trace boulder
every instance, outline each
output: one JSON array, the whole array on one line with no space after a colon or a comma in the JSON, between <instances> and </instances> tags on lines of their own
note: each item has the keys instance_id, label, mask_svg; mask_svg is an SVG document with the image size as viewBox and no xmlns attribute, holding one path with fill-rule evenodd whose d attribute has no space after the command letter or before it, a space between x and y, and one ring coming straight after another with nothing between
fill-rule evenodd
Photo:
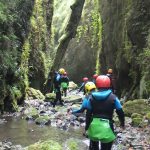
<instances>
[{"instance_id":1,"label":"boulder","mask_svg":"<svg viewBox=\"0 0 150 150\"><path fill-rule=\"evenodd\" d=\"M47 93L45 96L45 100L43 101L49 102L53 102L55 100L56 96L56 94L54 93Z\"/></svg>"},{"instance_id":2,"label":"boulder","mask_svg":"<svg viewBox=\"0 0 150 150\"><path fill-rule=\"evenodd\" d=\"M28 120L33 119L33 120L39 117L39 116L38 112L36 108L30 107L31 108L27 108L24 112L24 113L26 116L26 120Z\"/></svg>"},{"instance_id":3,"label":"boulder","mask_svg":"<svg viewBox=\"0 0 150 150\"><path fill-rule=\"evenodd\" d=\"M143 119L139 117L135 118L133 118L132 121L132 125L135 126L140 126L140 124L141 124Z\"/></svg>"},{"instance_id":4,"label":"boulder","mask_svg":"<svg viewBox=\"0 0 150 150\"><path fill-rule=\"evenodd\" d=\"M150 124L150 112L149 112L146 114L146 118Z\"/></svg>"},{"instance_id":5,"label":"boulder","mask_svg":"<svg viewBox=\"0 0 150 150\"><path fill-rule=\"evenodd\" d=\"M146 113L148 113L150 109L150 105L147 104L147 100L143 99L138 99L131 101L127 101L124 105L123 107L124 111L127 116L131 116L133 113L137 113L142 115L146 115Z\"/></svg>"},{"instance_id":6,"label":"boulder","mask_svg":"<svg viewBox=\"0 0 150 150\"><path fill-rule=\"evenodd\" d=\"M45 97L40 91L30 87L30 89L29 87L26 91L26 99L30 99L28 100L33 99L44 100L45 98Z\"/></svg>"},{"instance_id":7,"label":"boulder","mask_svg":"<svg viewBox=\"0 0 150 150\"><path fill-rule=\"evenodd\" d=\"M79 95L75 95L71 94L73 95L68 95L67 97L63 97L63 100L67 103L77 103L82 101L82 97Z\"/></svg>"},{"instance_id":8,"label":"boulder","mask_svg":"<svg viewBox=\"0 0 150 150\"><path fill-rule=\"evenodd\" d=\"M131 116L132 120L134 118L143 118L143 116L142 115L137 113L133 113Z\"/></svg>"},{"instance_id":9,"label":"boulder","mask_svg":"<svg viewBox=\"0 0 150 150\"><path fill-rule=\"evenodd\" d=\"M78 85L76 84L72 81L70 81L69 84L68 88L70 89L68 90L74 90L78 88Z\"/></svg>"},{"instance_id":10,"label":"boulder","mask_svg":"<svg viewBox=\"0 0 150 150\"><path fill-rule=\"evenodd\" d=\"M46 115L44 116L40 116L37 118L36 118L35 122L37 123L35 124L44 125L49 125L51 123L50 118L50 117Z\"/></svg>"}]
</instances>

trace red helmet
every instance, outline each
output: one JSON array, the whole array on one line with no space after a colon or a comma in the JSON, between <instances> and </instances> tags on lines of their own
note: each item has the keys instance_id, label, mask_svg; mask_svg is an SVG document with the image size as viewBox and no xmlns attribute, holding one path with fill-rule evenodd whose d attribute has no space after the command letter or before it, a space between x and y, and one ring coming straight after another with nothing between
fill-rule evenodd
<instances>
[{"instance_id":1,"label":"red helmet","mask_svg":"<svg viewBox=\"0 0 150 150\"><path fill-rule=\"evenodd\" d=\"M99 76L96 74L95 74L93 75L93 79L95 79Z\"/></svg>"},{"instance_id":2,"label":"red helmet","mask_svg":"<svg viewBox=\"0 0 150 150\"><path fill-rule=\"evenodd\" d=\"M84 82L88 81L88 79L89 78L85 77L83 79Z\"/></svg>"},{"instance_id":3,"label":"red helmet","mask_svg":"<svg viewBox=\"0 0 150 150\"><path fill-rule=\"evenodd\" d=\"M97 77L96 82L96 87L99 88L109 88L111 83L110 80L111 79L107 76L105 75L101 75Z\"/></svg>"}]
</instances>

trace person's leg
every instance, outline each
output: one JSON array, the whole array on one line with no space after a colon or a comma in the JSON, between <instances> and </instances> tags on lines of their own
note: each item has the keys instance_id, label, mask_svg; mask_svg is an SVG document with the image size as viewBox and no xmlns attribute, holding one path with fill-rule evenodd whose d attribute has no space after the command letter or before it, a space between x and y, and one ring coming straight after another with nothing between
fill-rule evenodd
<instances>
[{"instance_id":1,"label":"person's leg","mask_svg":"<svg viewBox=\"0 0 150 150\"><path fill-rule=\"evenodd\" d=\"M64 105L63 104L61 96L61 92L60 88L58 88L57 97L58 101L59 99L60 105Z\"/></svg>"},{"instance_id":2,"label":"person's leg","mask_svg":"<svg viewBox=\"0 0 150 150\"><path fill-rule=\"evenodd\" d=\"M65 87L64 91L64 95L66 98L67 94L67 89Z\"/></svg>"},{"instance_id":3,"label":"person's leg","mask_svg":"<svg viewBox=\"0 0 150 150\"><path fill-rule=\"evenodd\" d=\"M0 105L0 110L2 116L4 113L4 105Z\"/></svg>"},{"instance_id":4,"label":"person's leg","mask_svg":"<svg viewBox=\"0 0 150 150\"><path fill-rule=\"evenodd\" d=\"M99 150L99 141L94 141L90 140L89 150Z\"/></svg>"},{"instance_id":5,"label":"person's leg","mask_svg":"<svg viewBox=\"0 0 150 150\"><path fill-rule=\"evenodd\" d=\"M58 101L60 96L59 95L59 88L57 87L55 87L55 91L56 95L55 99L53 103L53 106L54 108L57 103L57 101Z\"/></svg>"},{"instance_id":6,"label":"person's leg","mask_svg":"<svg viewBox=\"0 0 150 150\"><path fill-rule=\"evenodd\" d=\"M101 143L101 150L111 150L111 149L113 142L109 142L111 143Z\"/></svg>"}]
</instances>

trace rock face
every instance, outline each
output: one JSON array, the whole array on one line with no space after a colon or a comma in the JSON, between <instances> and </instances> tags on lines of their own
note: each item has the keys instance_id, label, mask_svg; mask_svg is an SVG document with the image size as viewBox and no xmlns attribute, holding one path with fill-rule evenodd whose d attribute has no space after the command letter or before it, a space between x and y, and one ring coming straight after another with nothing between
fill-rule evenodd
<instances>
[{"instance_id":1,"label":"rock face","mask_svg":"<svg viewBox=\"0 0 150 150\"><path fill-rule=\"evenodd\" d=\"M101 22L99 14L97 7L97 2L85 1L84 7L82 13L81 19L77 30L75 38L72 38L67 48L67 50L63 58L61 65L63 67L66 69L69 75L70 79L78 83L81 82L82 78L86 76L90 78L92 77L96 70L96 67L97 55L100 50L101 36Z\"/></svg>"},{"instance_id":2,"label":"rock face","mask_svg":"<svg viewBox=\"0 0 150 150\"><path fill-rule=\"evenodd\" d=\"M149 60L150 56L148 52L150 47L149 46L149 38L150 32L149 34L150 24L150 12L149 10L150 6L150 2L145 0L130 1L123 1L113 0L105 1L99 0L100 4L100 9L102 20L103 29L102 50L100 57L100 61L102 73L105 73L106 69L111 67L114 71L117 78L117 87L119 95L120 91L124 90L123 94L128 93L127 96L137 97L140 96L148 95L146 90L150 91L148 87L150 79L148 75L150 65L148 63L146 66L145 62ZM144 61L141 64L141 58ZM138 59L140 55L140 63ZM143 54L145 57L141 57Z\"/></svg>"},{"instance_id":3,"label":"rock face","mask_svg":"<svg viewBox=\"0 0 150 150\"><path fill-rule=\"evenodd\" d=\"M94 74L95 70L96 62L96 53L93 57L92 53L94 53L94 49L91 49L90 44L88 44L83 38L78 44L74 39L70 41L67 51L63 59L62 67L63 66L65 67L69 74L69 78L72 80L77 82L78 83L82 82L82 78L86 76L90 78Z\"/></svg>"}]
</instances>

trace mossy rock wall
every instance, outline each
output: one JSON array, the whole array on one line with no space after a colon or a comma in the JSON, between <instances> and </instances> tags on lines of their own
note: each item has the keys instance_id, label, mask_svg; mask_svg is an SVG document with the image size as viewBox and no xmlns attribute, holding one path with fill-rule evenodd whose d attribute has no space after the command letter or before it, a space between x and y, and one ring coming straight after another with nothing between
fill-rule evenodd
<instances>
[{"instance_id":1,"label":"mossy rock wall","mask_svg":"<svg viewBox=\"0 0 150 150\"><path fill-rule=\"evenodd\" d=\"M73 37L69 43L67 50L61 64L61 67L63 67L66 69L71 80L77 83L81 82L82 78L86 76L90 78L91 78L94 73L100 69L97 63L97 62L101 47L101 29L102 31L101 20L100 15L98 7L98 2L97 0L93 1L87 0L84 5L80 22L78 26L75 38L74 39Z\"/></svg>"},{"instance_id":2,"label":"mossy rock wall","mask_svg":"<svg viewBox=\"0 0 150 150\"><path fill-rule=\"evenodd\" d=\"M149 87L150 83L150 76L148 75L150 71L148 62L150 58L149 36L150 22L150 14L149 10L150 6L150 1L144 0L140 0L134 1L130 0L124 1L113 0L109 1L104 1L100 0L100 9L103 29L102 34L102 51L100 57L100 61L102 73L106 73L107 68L112 68L117 78L117 93L123 96L125 95L132 98L143 97L148 98L150 91Z\"/></svg>"},{"instance_id":3,"label":"mossy rock wall","mask_svg":"<svg viewBox=\"0 0 150 150\"><path fill-rule=\"evenodd\" d=\"M6 1L2 0L0 3L0 52L1 50L0 57L1 61L0 72L0 90L1 94L0 98L0 102L5 108L5 110L9 111L13 110L17 110L17 104L21 104L24 100L26 89L29 85L37 89L42 90L42 87L50 67L51 63L51 59L53 56L53 51L51 51L51 25L53 13L53 1L45 0L47 1L37 0L25 0L27 1L22 0Z\"/></svg>"},{"instance_id":4,"label":"mossy rock wall","mask_svg":"<svg viewBox=\"0 0 150 150\"><path fill-rule=\"evenodd\" d=\"M4 107L4 109L8 111L17 110L17 104L22 103L23 100L25 95L25 90L28 83L25 73L26 72L26 68L21 66L22 59L21 54L22 56L22 47L27 36L29 32L30 25L29 21L31 16L34 4L33 0L29 0L25 1L21 0L7 1L2 0L0 3L0 40L1 38L0 45L0 58L1 62L0 69L0 91L1 95L0 98L0 102Z\"/></svg>"}]
</instances>

